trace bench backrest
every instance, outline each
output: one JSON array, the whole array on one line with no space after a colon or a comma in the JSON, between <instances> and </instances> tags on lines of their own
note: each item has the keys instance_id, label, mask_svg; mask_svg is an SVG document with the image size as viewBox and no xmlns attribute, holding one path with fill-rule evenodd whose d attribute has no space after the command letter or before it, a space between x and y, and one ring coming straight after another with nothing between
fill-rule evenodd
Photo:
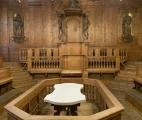
<instances>
[{"instance_id":1,"label":"bench backrest","mask_svg":"<svg viewBox=\"0 0 142 120\"><path fill-rule=\"evenodd\" d=\"M4 79L5 78L11 77L11 71L10 67L3 67L5 68L0 68L0 80Z\"/></svg>"},{"instance_id":2,"label":"bench backrest","mask_svg":"<svg viewBox=\"0 0 142 120\"><path fill-rule=\"evenodd\" d=\"M137 67L136 70L136 76L141 77L142 77L142 67Z\"/></svg>"}]
</instances>

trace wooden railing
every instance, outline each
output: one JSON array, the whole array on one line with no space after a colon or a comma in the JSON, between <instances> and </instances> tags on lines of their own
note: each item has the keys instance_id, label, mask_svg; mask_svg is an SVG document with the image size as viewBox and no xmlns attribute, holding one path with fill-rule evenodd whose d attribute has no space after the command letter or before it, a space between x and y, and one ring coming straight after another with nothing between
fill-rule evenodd
<instances>
[{"instance_id":1,"label":"wooden railing","mask_svg":"<svg viewBox=\"0 0 142 120\"><path fill-rule=\"evenodd\" d=\"M59 52L58 48L21 48L19 51L19 59L21 63L26 63L29 56L30 57L37 57L35 58L44 57L48 57L46 56L50 57L54 57L57 56L55 57L59 56Z\"/></svg>"},{"instance_id":2,"label":"wooden railing","mask_svg":"<svg viewBox=\"0 0 142 120\"><path fill-rule=\"evenodd\" d=\"M19 50L19 58L20 62L25 63L23 62L27 62L28 54L28 49L27 48L23 48Z\"/></svg>"},{"instance_id":3,"label":"wooden railing","mask_svg":"<svg viewBox=\"0 0 142 120\"><path fill-rule=\"evenodd\" d=\"M118 63L119 65L120 63L120 61L117 61L120 59L117 57L87 57L87 59L88 63L87 68L95 68L93 69L98 68L116 68Z\"/></svg>"},{"instance_id":4,"label":"wooden railing","mask_svg":"<svg viewBox=\"0 0 142 120\"><path fill-rule=\"evenodd\" d=\"M100 57L97 57L93 56L95 57L87 57L86 68L86 69L88 72L99 73L114 73L114 74L120 70L120 58L118 57L107 57L109 56L103 57L105 56Z\"/></svg>"},{"instance_id":5,"label":"wooden railing","mask_svg":"<svg viewBox=\"0 0 142 120\"><path fill-rule=\"evenodd\" d=\"M46 56L51 57L58 57L59 55L59 48L21 48L19 51L19 59L21 63L25 63L27 62L27 58L30 57L48 57ZM104 56L109 56L107 57L113 56L120 57L120 61L122 62L127 61L127 52L126 48L114 47L89 47L88 54L87 56L93 56L97 57Z\"/></svg>"},{"instance_id":6,"label":"wooden railing","mask_svg":"<svg viewBox=\"0 0 142 120\"><path fill-rule=\"evenodd\" d=\"M28 69L39 69L37 68L42 69L59 69L60 67L60 58L58 57L42 57L38 58L32 57L34 58L28 58Z\"/></svg>"},{"instance_id":7,"label":"wooden railing","mask_svg":"<svg viewBox=\"0 0 142 120\"><path fill-rule=\"evenodd\" d=\"M119 51L120 61L123 62L127 61L127 52L126 48L119 48Z\"/></svg>"},{"instance_id":8,"label":"wooden railing","mask_svg":"<svg viewBox=\"0 0 142 120\"><path fill-rule=\"evenodd\" d=\"M120 61L122 62L127 61L127 52L126 48L114 47L90 47L88 51L88 56L93 56L98 57L102 56L111 57L111 56L120 57Z\"/></svg>"},{"instance_id":9,"label":"wooden railing","mask_svg":"<svg viewBox=\"0 0 142 120\"><path fill-rule=\"evenodd\" d=\"M84 84L84 89L83 87L82 93L86 95L87 102L90 102L96 104L101 112L94 114L90 116L60 116L56 117L52 116L46 116L38 115L44 104L43 100L45 96L53 91L54 89L53 87L55 84L64 83L65 81L58 78L59 79L53 79L43 80L33 87L5 106L6 112L7 110L8 118L10 120L35 120L57 120L61 119L64 120L68 119L73 120L78 120L78 119L82 120L86 119L87 120L120 120L121 118L121 113L124 109L122 105L119 102L111 93L102 83L101 81L93 79L84 79L82 80L82 84ZM77 80L73 79L72 82L75 83L80 83L80 81L78 82Z\"/></svg>"}]
</instances>

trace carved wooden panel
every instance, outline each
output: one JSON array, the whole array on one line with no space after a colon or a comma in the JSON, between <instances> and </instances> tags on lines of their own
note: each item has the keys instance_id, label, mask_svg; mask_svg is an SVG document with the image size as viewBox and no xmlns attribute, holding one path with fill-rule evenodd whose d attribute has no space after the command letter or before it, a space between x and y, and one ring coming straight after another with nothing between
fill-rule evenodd
<instances>
[{"instance_id":1,"label":"carved wooden panel","mask_svg":"<svg viewBox=\"0 0 142 120\"><path fill-rule=\"evenodd\" d=\"M72 18L68 20L67 23L67 42L80 42L80 37L81 39L80 32L80 28L81 30L80 25L80 23L77 19L73 18Z\"/></svg>"},{"instance_id":2,"label":"carved wooden panel","mask_svg":"<svg viewBox=\"0 0 142 120\"><path fill-rule=\"evenodd\" d=\"M74 55L65 55L64 57L63 55L63 60L64 66L63 64L63 69L68 70L84 70L85 65L84 64L84 57L86 56Z\"/></svg>"}]
</instances>

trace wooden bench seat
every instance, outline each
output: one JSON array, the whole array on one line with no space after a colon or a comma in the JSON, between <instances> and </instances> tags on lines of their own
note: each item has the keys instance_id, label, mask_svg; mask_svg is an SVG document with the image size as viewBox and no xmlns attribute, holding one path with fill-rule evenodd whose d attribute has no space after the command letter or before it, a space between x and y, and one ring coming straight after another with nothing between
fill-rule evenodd
<instances>
[{"instance_id":1,"label":"wooden bench seat","mask_svg":"<svg viewBox=\"0 0 142 120\"><path fill-rule=\"evenodd\" d=\"M142 84L142 77L135 76L133 79L135 81L141 84Z\"/></svg>"},{"instance_id":2,"label":"wooden bench seat","mask_svg":"<svg viewBox=\"0 0 142 120\"><path fill-rule=\"evenodd\" d=\"M142 88L142 67L137 67L136 70L136 76L134 77L133 78L135 86L134 89L138 89L139 90L141 86Z\"/></svg>"},{"instance_id":3,"label":"wooden bench seat","mask_svg":"<svg viewBox=\"0 0 142 120\"><path fill-rule=\"evenodd\" d=\"M137 76L133 78L135 86L134 89L140 89L141 86L142 88L142 77L139 77Z\"/></svg>"},{"instance_id":4,"label":"wooden bench seat","mask_svg":"<svg viewBox=\"0 0 142 120\"><path fill-rule=\"evenodd\" d=\"M7 68L1 68L0 71L0 95L1 95L8 91L12 89L12 83L13 77L11 77L11 72L10 67L5 67Z\"/></svg>"},{"instance_id":5,"label":"wooden bench seat","mask_svg":"<svg viewBox=\"0 0 142 120\"><path fill-rule=\"evenodd\" d=\"M5 83L12 82L13 78L14 77L11 77L7 78L0 80L0 85L7 84Z\"/></svg>"}]
</instances>

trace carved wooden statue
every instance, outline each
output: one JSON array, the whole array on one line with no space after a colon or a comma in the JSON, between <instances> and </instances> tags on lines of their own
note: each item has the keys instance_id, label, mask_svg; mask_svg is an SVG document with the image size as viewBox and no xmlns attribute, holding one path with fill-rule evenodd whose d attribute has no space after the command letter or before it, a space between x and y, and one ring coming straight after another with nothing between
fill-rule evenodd
<instances>
[{"instance_id":1,"label":"carved wooden statue","mask_svg":"<svg viewBox=\"0 0 142 120\"><path fill-rule=\"evenodd\" d=\"M131 15L130 17L128 12L124 18L123 17L122 26L122 39L124 42L128 42L132 41L133 38L131 34L131 22L132 20Z\"/></svg>"},{"instance_id":2,"label":"carved wooden statue","mask_svg":"<svg viewBox=\"0 0 142 120\"><path fill-rule=\"evenodd\" d=\"M18 12L17 11L14 15L13 22L14 36L22 36L23 34L23 26L24 22L23 24L23 19L20 13Z\"/></svg>"},{"instance_id":3,"label":"carved wooden statue","mask_svg":"<svg viewBox=\"0 0 142 120\"><path fill-rule=\"evenodd\" d=\"M60 40L63 34L62 21L63 19L61 15L58 15L58 37Z\"/></svg>"},{"instance_id":4,"label":"carved wooden statue","mask_svg":"<svg viewBox=\"0 0 142 120\"><path fill-rule=\"evenodd\" d=\"M24 30L24 21L23 16L21 12L15 12L13 18L13 41L19 44L20 43L24 42L25 41Z\"/></svg>"},{"instance_id":5,"label":"carved wooden statue","mask_svg":"<svg viewBox=\"0 0 142 120\"><path fill-rule=\"evenodd\" d=\"M83 33L85 37L85 39L88 39L88 34L89 36L88 31L88 30L90 23L88 17L85 13L83 16Z\"/></svg>"}]
</instances>

